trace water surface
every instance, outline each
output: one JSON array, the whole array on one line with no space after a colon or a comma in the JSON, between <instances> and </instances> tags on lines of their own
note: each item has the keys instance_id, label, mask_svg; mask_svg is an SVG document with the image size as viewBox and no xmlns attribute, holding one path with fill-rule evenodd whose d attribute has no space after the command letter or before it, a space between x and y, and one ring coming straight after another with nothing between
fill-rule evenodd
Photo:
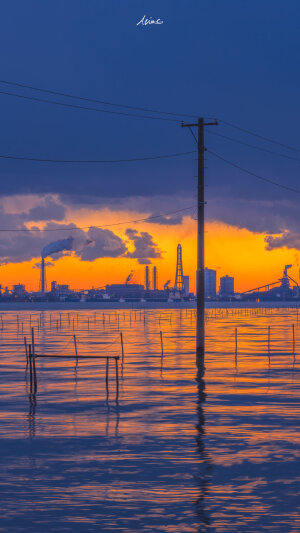
<instances>
[{"instance_id":1,"label":"water surface","mask_svg":"<svg viewBox=\"0 0 300 533\"><path fill-rule=\"evenodd\" d=\"M197 379L194 350L195 314L193 309L101 310L4 311L0 320L1 363L0 430L1 439L0 478L2 516L0 531L35 532L43 531L160 532L293 532L300 531L299 510L299 364L300 328L296 309L263 309L211 309L206 312L206 347L204 380ZM120 331L124 339L124 365L119 361L120 387L117 401L114 362L110 363L108 397L105 385L105 360L80 359L77 366L75 359L37 359L37 394L31 395L23 345L24 334L29 339L30 327L34 327L37 354L75 355L73 337L75 333L79 355L121 355ZM161 354L160 330L163 338L163 358ZM234 329L237 328L237 354Z\"/></svg>"}]
</instances>

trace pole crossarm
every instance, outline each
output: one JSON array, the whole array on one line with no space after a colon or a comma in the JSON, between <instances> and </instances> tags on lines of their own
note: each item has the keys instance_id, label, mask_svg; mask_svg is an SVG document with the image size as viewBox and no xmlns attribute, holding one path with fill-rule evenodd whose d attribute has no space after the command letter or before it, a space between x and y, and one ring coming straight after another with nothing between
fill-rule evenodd
<instances>
[{"instance_id":1,"label":"pole crossarm","mask_svg":"<svg viewBox=\"0 0 300 533\"><path fill-rule=\"evenodd\" d=\"M198 127L198 123L194 123L190 124L182 122L181 125L182 128L187 127ZM217 120L213 122L211 122L203 123L203 126L217 126L218 124L218 120Z\"/></svg>"}]
</instances>

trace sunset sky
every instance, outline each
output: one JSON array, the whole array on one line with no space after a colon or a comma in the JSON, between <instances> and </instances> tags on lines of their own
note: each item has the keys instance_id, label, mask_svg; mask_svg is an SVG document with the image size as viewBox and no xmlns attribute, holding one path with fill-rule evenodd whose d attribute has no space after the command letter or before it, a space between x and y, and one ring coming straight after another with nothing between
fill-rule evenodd
<instances>
[{"instance_id":1,"label":"sunset sky","mask_svg":"<svg viewBox=\"0 0 300 533\"><path fill-rule=\"evenodd\" d=\"M226 273L235 277L235 290L242 291L275 281L281 276L285 264L293 264L290 274L298 281L300 239L299 216L299 104L299 70L297 17L292 16L298 2L291 1L283 7L279 2L272 3L229 1L202 2L191 0L187 11L180 1L98 1L94 0L50 3L15 0L2 9L0 25L0 44L6 52L1 60L0 103L1 116L0 189L0 282L3 288L21 282L29 289L37 291L39 282L38 262L43 248L51 242L73 236L75 249L48 257L47 280L70 284L72 288L99 287L111 282L124 282L130 271L135 270L133 281L144 283L144 264L157 265L159 288L169 279L174 283L177 243L182 243L184 272L191 277L191 289L195 290L196 248L196 153L167 158L123 163L51 163L10 159L6 157L66 160L112 160L144 158L195 151L197 147L189 131L180 127L180 120L195 121L198 116L219 118L219 126L206 128L206 266L217 270L218 278ZM135 27L144 14L162 19L163 25L149 28ZM4 82L11 82L101 101L93 102L43 92ZM173 115L134 110L125 106L166 111ZM133 220L160 215L166 216L138 223ZM80 227L103 226L97 229L73 230ZM247 170L248 174L230 163Z\"/></svg>"}]
</instances>

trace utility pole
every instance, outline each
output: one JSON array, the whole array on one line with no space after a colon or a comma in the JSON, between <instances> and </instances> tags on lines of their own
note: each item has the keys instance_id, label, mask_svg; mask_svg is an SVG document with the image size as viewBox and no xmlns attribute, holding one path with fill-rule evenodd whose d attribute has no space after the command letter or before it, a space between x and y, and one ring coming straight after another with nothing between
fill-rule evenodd
<instances>
[{"instance_id":1,"label":"utility pole","mask_svg":"<svg viewBox=\"0 0 300 533\"><path fill-rule=\"evenodd\" d=\"M188 127L190 130L198 146L198 176L197 209L197 218L198 222L197 231L197 261L196 284L197 308L196 341L196 351L197 365L204 361L205 339L205 295L204 288L205 284L204 277L204 270L205 266L204 259L204 222L205 191L204 168L204 154L205 150L204 141L204 126L218 125L217 121L205 123L203 118L198 118L198 122L193 124L188 124L182 123L182 127ZM196 137L192 129L192 128L197 127L198 136Z\"/></svg>"}]
</instances>

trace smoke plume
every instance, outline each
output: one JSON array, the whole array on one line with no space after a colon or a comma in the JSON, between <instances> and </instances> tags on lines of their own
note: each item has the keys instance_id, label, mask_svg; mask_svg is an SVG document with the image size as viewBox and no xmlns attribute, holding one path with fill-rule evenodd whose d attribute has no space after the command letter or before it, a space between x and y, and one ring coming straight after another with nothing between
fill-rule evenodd
<instances>
[{"instance_id":1,"label":"smoke plume","mask_svg":"<svg viewBox=\"0 0 300 533\"><path fill-rule=\"evenodd\" d=\"M65 250L71 250L73 245L73 237L69 237L69 238L53 242L45 246L42 251L42 258L45 258L54 253L56 253Z\"/></svg>"}]
</instances>

